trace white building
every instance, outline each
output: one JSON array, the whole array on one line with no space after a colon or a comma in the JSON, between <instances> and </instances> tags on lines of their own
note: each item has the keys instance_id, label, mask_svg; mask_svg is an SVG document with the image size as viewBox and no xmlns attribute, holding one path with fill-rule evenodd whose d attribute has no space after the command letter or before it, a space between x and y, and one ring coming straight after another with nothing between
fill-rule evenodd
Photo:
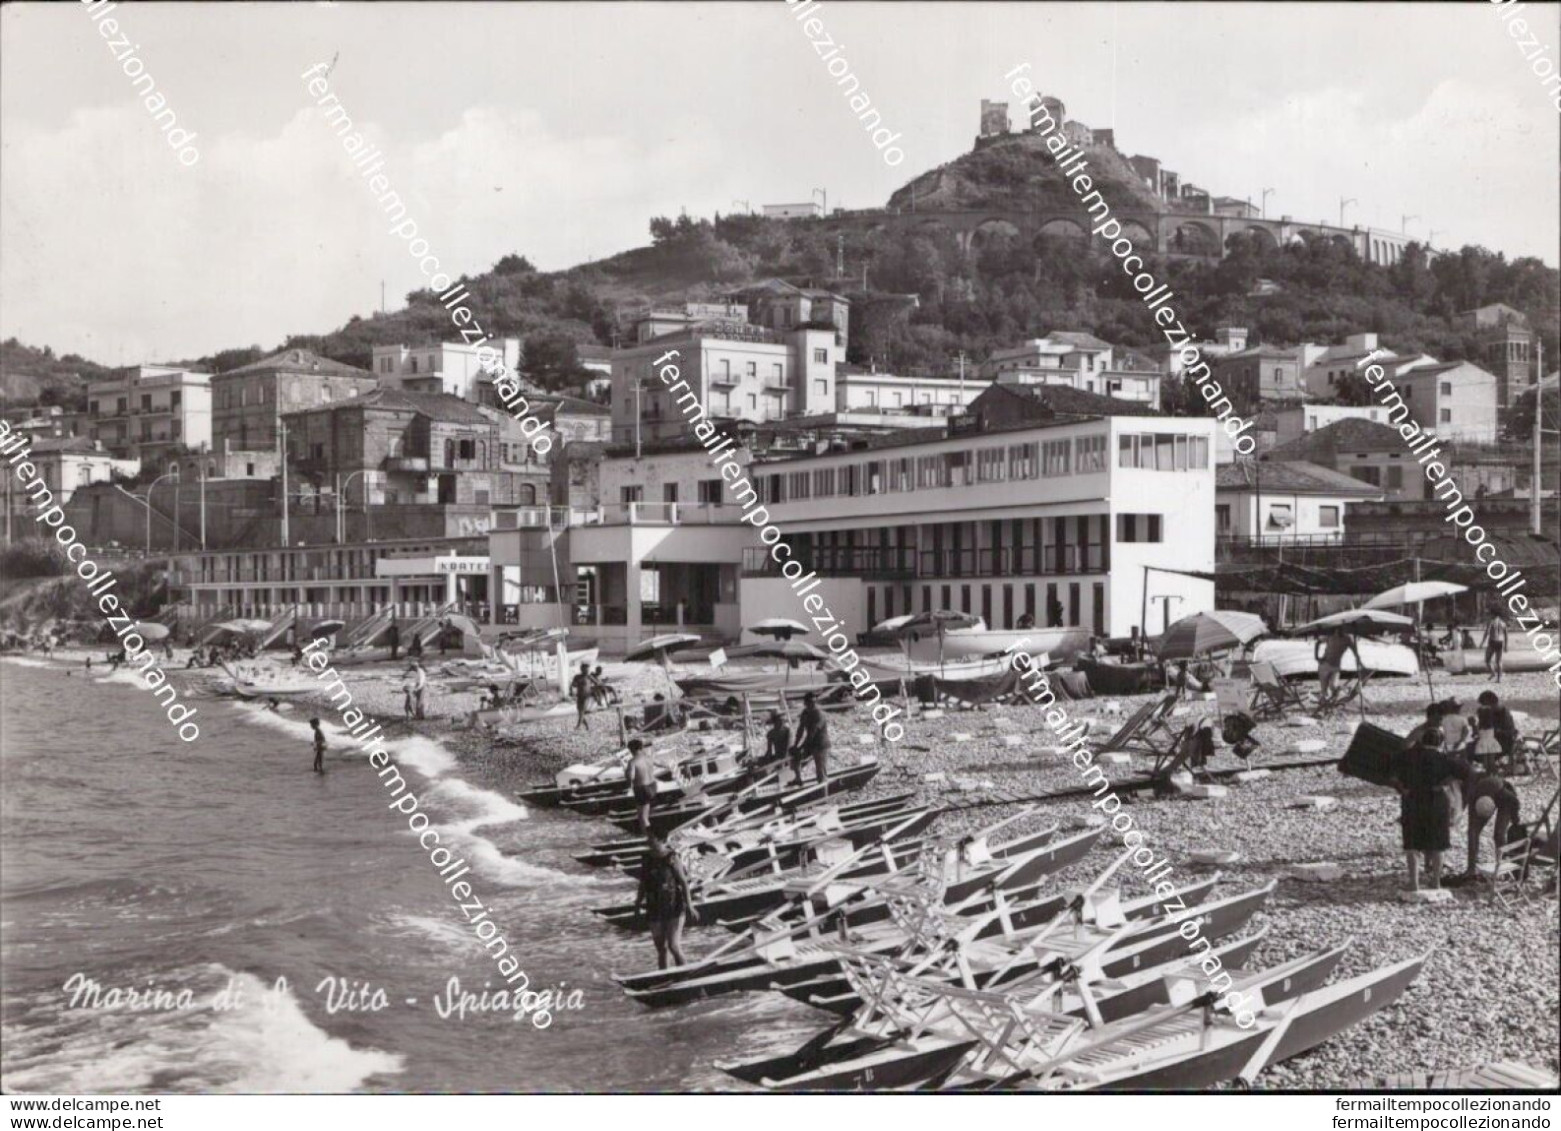
<instances>
[{"instance_id":1,"label":"white building","mask_svg":"<svg viewBox=\"0 0 1561 1131\"><path fill-rule=\"evenodd\" d=\"M940 415L957 415L992 383L987 379L975 377L907 377L875 372L843 371L837 375L835 409L839 412L859 411L888 413L918 409Z\"/></svg>"},{"instance_id":2,"label":"white building","mask_svg":"<svg viewBox=\"0 0 1561 1131\"><path fill-rule=\"evenodd\" d=\"M1347 336L1345 344L1326 347L1304 346L1302 383L1308 396L1329 401L1337 395L1340 383L1350 374L1362 375L1368 364L1380 364L1388 375L1395 378L1416 368L1437 363L1434 358L1424 354L1404 355L1379 347L1377 333L1364 332ZM1365 360L1374 353L1370 361Z\"/></svg>"},{"instance_id":3,"label":"white building","mask_svg":"<svg viewBox=\"0 0 1561 1131\"><path fill-rule=\"evenodd\" d=\"M817 200L803 203L779 204L766 204L762 206L763 215L768 218L789 219L821 218L824 214L823 206Z\"/></svg>"},{"instance_id":4,"label":"white building","mask_svg":"<svg viewBox=\"0 0 1561 1131\"><path fill-rule=\"evenodd\" d=\"M212 445L212 403L211 374L161 365L141 365L88 385L88 409L90 438L116 456L154 462L169 451L183 447L200 450Z\"/></svg>"},{"instance_id":5,"label":"white building","mask_svg":"<svg viewBox=\"0 0 1561 1131\"><path fill-rule=\"evenodd\" d=\"M741 626L768 616L804 617L803 609L754 525L742 521L739 495L750 488L799 561L820 577L819 593L853 636L898 613L947 608L974 612L995 628L1013 628L1027 613L1044 626L1059 607L1063 626L1082 626L1099 635L1127 635L1143 623L1148 598L1174 597L1178 616L1214 607L1213 583L1174 570L1211 574L1214 566L1214 420L1146 417L1070 417L1066 422L934 436L903 434L879 443L754 462L742 454L743 479L724 482L702 450L603 461L601 507L587 512L520 512L489 538L498 592L520 593L533 586L540 599L500 610L507 623L561 624L562 606L550 595L575 589L574 621L611 651L673 626L722 641L735 639ZM1162 628L1151 612L1151 633Z\"/></svg>"},{"instance_id":6,"label":"white building","mask_svg":"<svg viewBox=\"0 0 1561 1131\"><path fill-rule=\"evenodd\" d=\"M478 385L484 381L491 381L491 376L478 359L479 349L500 354L504 364L511 373L518 373L521 361L520 340L507 337L479 346L462 342L444 342L416 347L402 345L378 346L373 349L372 371L379 379L380 387L410 392L445 393L476 404L480 399Z\"/></svg>"},{"instance_id":7,"label":"white building","mask_svg":"<svg viewBox=\"0 0 1561 1131\"><path fill-rule=\"evenodd\" d=\"M983 374L1000 384L1065 386L1085 392L1159 406L1162 373L1149 367L1147 360L1140 361L1142 369L1129 368L1127 356L1131 351L1121 350L1087 333L1062 331L1049 333L1045 338L1028 340L1015 347L994 351L982 367Z\"/></svg>"},{"instance_id":8,"label":"white building","mask_svg":"<svg viewBox=\"0 0 1561 1131\"><path fill-rule=\"evenodd\" d=\"M1273 410L1276 420L1276 444L1284 444L1342 420L1356 419L1385 424L1387 410L1379 405L1351 406L1323 403L1283 407Z\"/></svg>"},{"instance_id":9,"label":"white building","mask_svg":"<svg viewBox=\"0 0 1561 1131\"><path fill-rule=\"evenodd\" d=\"M1243 461L1218 467L1215 522L1219 538L1259 544L1324 543L1344 541L1348 504L1361 501L1383 501L1383 490L1331 469L1302 461Z\"/></svg>"},{"instance_id":10,"label":"white building","mask_svg":"<svg viewBox=\"0 0 1561 1131\"><path fill-rule=\"evenodd\" d=\"M845 355L832 330L804 328L783 332L743 323L719 323L697 326L615 352L611 401L613 442L621 443L648 442L685 435L698 417L689 416L696 408L713 420L775 421L797 414L810 415L834 411L836 403L836 367ZM662 370L675 365L678 371L669 384L661 379ZM686 388L672 391L679 380Z\"/></svg>"}]
</instances>

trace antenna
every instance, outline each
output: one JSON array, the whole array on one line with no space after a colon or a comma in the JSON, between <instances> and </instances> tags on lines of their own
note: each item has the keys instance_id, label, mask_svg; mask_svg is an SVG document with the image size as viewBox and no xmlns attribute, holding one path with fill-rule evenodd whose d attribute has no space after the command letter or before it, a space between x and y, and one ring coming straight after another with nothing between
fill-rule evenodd
<instances>
[{"instance_id":1,"label":"antenna","mask_svg":"<svg viewBox=\"0 0 1561 1131\"><path fill-rule=\"evenodd\" d=\"M384 279L381 282L381 298L380 311L383 315L386 311L386 285Z\"/></svg>"}]
</instances>

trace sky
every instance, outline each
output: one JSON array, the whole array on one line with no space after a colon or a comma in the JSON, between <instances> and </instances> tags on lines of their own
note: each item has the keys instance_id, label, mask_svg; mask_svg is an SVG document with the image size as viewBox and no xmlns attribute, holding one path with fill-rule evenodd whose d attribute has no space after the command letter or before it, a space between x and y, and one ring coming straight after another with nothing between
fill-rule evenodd
<instances>
[{"instance_id":1,"label":"sky","mask_svg":"<svg viewBox=\"0 0 1561 1131\"><path fill-rule=\"evenodd\" d=\"M1561 234L1558 111L1491 4L1253 3L823 3L812 10L907 155L897 169L885 165L785 0L736 3L123 3L110 13L201 156L184 166L145 106L84 5L11 3L0 9L0 336L114 365L184 358L334 329L352 316L400 306L423 279L306 87L303 72L334 59L328 84L358 129L384 153L384 172L445 272L477 274L513 251L550 271L646 244L651 216L729 212L826 193L830 209L877 206L911 177L970 150L983 98L1013 101L1004 74L1024 62L1037 89L1062 98L1072 119L1114 128L1120 150L1151 155L1213 194L1267 199L1269 214L1335 223L1347 197L1346 223L1405 230L1440 247L1471 243L1557 265ZM1561 69L1561 5L1525 4L1532 30Z\"/></svg>"}]
</instances>

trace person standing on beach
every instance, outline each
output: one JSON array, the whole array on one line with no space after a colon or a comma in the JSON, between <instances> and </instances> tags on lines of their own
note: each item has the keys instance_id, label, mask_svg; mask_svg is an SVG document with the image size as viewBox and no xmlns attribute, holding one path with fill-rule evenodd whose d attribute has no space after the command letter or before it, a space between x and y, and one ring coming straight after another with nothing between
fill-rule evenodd
<instances>
[{"instance_id":1,"label":"person standing on beach","mask_svg":"<svg viewBox=\"0 0 1561 1131\"><path fill-rule=\"evenodd\" d=\"M313 732L314 759L313 770L318 773L324 773L323 758L326 748L326 741L319 718L315 717L308 720Z\"/></svg>"},{"instance_id":2,"label":"person standing on beach","mask_svg":"<svg viewBox=\"0 0 1561 1131\"><path fill-rule=\"evenodd\" d=\"M1441 752L1442 735L1439 714L1432 720L1428 711L1428 722L1419 729L1420 745L1407 748L1398 773L1401 803L1402 846L1405 856L1411 890L1420 890L1420 855L1424 854L1430 888L1439 888L1444 854L1449 849L1453 801L1444 785L1453 780L1463 781L1471 771L1467 764Z\"/></svg>"},{"instance_id":3,"label":"person standing on beach","mask_svg":"<svg viewBox=\"0 0 1561 1131\"><path fill-rule=\"evenodd\" d=\"M577 729L589 729L587 715L588 705L590 701L592 684L589 664L582 661L579 672L571 682L571 689L573 693L577 710Z\"/></svg>"},{"instance_id":4,"label":"person standing on beach","mask_svg":"<svg viewBox=\"0 0 1561 1131\"><path fill-rule=\"evenodd\" d=\"M409 666L406 670L403 681L404 701L403 707L405 720L410 721L414 716L414 694L415 680L413 676L415 664Z\"/></svg>"},{"instance_id":5,"label":"person standing on beach","mask_svg":"<svg viewBox=\"0 0 1561 1131\"><path fill-rule=\"evenodd\" d=\"M387 635L390 649L390 658L392 662L396 662L399 656L400 640L400 632L398 627L393 620L389 627Z\"/></svg>"},{"instance_id":6,"label":"person standing on beach","mask_svg":"<svg viewBox=\"0 0 1561 1131\"><path fill-rule=\"evenodd\" d=\"M627 770L627 774L636 806L639 829L642 834L648 836L650 828L650 811L656 797L655 768L648 744L639 738L629 740L628 747L631 757Z\"/></svg>"},{"instance_id":7,"label":"person standing on beach","mask_svg":"<svg viewBox=\"0 0 1561 1131\"><path fill-rule=\"evenodd\" d=\"M424 696L427 683L427 675L420 662L414 660L412 665L413 681L412 694L414 714L415 719L421 720L425 718Z\"/></svg>"},{"instance_id":8,"label":"person standing on beach","mask_svg":"<svg viewBox=\"0 0 1561 1131\"><path fill-rule=\"evenodd\" d=\"M793 753L812 757L816 771L817 780L821 785L827 781L827 767L830 741L826 722L817 704L814 692L808 692L804 698L804 707L799 717Z\"/></svg>"},{"instance_id":9,"label":"person standing on beach","mask_svg":"<svg viewBox=\"0 0 1561 1131\"><path fill-rule=\"evenodd\" d=\"M649 850L646 856L635 904L636 914L643 910L648 921L652 938L657 950L659 969L667 969L669 953L675 965L681 966L687 963L681 948L681 937L685 921L697 922L692 895L682 866L675 853L661 837L653 835L649 837Z\"/></svg>"},{"instance_id":10,"label":"person standing on beach","mask_svg":"<svg viewBox=\"0 0 1561 1131\"><path fill-rule=\"evenodd\" d=\"M1508 640L1508 630L1504 619L1499 613L1494 615L1486 627L1482 642L1486 670L1499 684L1502 680L1503 672L1503 659Z\"/></svg>"},{"instance_id":11,"label":"person standing on beach","mask_svg":"<svg viewBox=\"0 0 1561 1131\"><path fill-rule=\"evenodd\" d=\"M1334 686L1339 676L1344 658L1355 646L1354 640L1342 626L1336 626L1330 635L1317 643L1313 650L1318 662L1319 702L1325 702L1332 697ZM1356 649L1357 677L1361 668L1359 655Z\"/></svg>"}]
</instances>

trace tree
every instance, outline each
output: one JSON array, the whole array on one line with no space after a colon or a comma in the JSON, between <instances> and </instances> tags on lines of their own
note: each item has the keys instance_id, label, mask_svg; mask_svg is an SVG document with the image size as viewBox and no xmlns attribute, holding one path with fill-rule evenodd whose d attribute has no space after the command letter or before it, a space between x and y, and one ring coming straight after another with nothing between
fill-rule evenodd
<instances>
[{"instance_id":1,"label":"tree","mask_svg":"<svg viewBox=\"0 0 1561 1131\"><path fill-rule=\"evenodd\" d=\"M552 390L568 387L581 371L575 341L566 334L555 332L539 332L524 338L524 371L542 387Z\"/></svg>"},{"instance_id":2,"label":"tree","mask_svg":"<svg viewBox=\"0 0 1561 1131\"><path fill-rule=\"evenodd\" d=\"M519 275L535 273L536 269L527 258L517 253L511 253L500 259L493 268L493 274L501 276L512 275Z\"/></svg>"},{"instance_id":3,"label":"tree","mask_svg":"<svg viewBox=\"0 0 1561 1131\"><path fill-rule=\"evenodd\" d=\"M1335 388L1335 402L1340 405L1357 406L1366 406L1375 403L1372 386L1360 372L1352 371L1340 377Z\"/></svg>"}]
</instances>

